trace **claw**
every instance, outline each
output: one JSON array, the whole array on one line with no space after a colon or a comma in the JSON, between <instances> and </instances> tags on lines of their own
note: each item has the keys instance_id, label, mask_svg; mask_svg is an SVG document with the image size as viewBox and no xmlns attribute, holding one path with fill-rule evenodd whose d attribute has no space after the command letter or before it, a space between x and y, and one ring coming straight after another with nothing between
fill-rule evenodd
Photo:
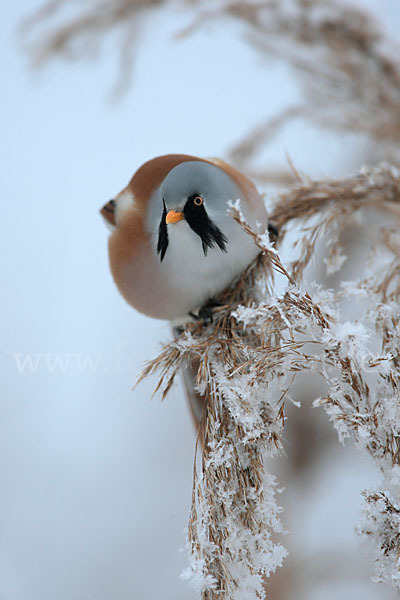
<instances>
[{"instance_id":1,"label":"claw","mask_svg":"<svg viewBox=\"0 0 400 600\"><path fill-rule=\"evenodd\" d=\"M274 235L272 236L278 237L279 235L279 230L271 223L269 223L268 226L268 230L269 234Z\"/></svg>"},{"instance_id":2,"label":"claw","mask_svg":"<svg viewBox=\"0 0 400 600\"><path fill-rule=\"evenodd\" d=\"M213 323L213 309L221 304L211 299L207 304L200 308L197 315L193 312L189 312L189 314L194 320L198 321L202 320L206 326Z\"/></svg>"}]
</instances>

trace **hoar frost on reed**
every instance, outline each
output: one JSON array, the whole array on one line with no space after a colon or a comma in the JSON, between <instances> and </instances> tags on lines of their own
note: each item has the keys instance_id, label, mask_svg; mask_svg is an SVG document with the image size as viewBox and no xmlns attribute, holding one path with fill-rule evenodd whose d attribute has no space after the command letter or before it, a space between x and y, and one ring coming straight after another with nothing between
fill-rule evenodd
<instances>
[{"instance_id":1,"label":"hoar frost on reed","mask_svg":"<svg viewBox=\"0 0 400 600\"><path fill-rule=\"evenodd\" d=\"M289 267L285 267L267 236L251 231L236 208L232 208L233 216L255 240L262 254L237 283L220 298L213 324L189 323L178 338L166 345L159 356L147 365L141 377L156 372L161 374L158 390L167 393L180 367L186 364L197 364L197 388L206 400L201 429L202 459L200 472L195 471L189 530L190 565L185 574L206 600L217 598L247 599L265 597L264 578L281 565L286 553L278 538L283 529L277 497L279 482L263 468L264 459L281 451L285 412L297 374L309 371L318 372L323 379L327 390L323 397L313 399L314 405L325 409L342 442L349 437L375 460L383 475L382 487L375 490L364 490L365 507L359 533L374 542L377 581L389 581L400 590L400 404L399 400L400 238L397 219L400 215L400 175L394 167L382 165L362 172L356 177L344 181L302 182L280 197L272 217L280 226L280 241L291 221L302 222L304 233L295 240L299 255ZM341 232L352 219L365 226L373 241L364 268L357 280L343 283L337 294L316 284L305 287L301 274L313 255L312 245L319 235L329 232L327 268L335 268ZM357 320L347 321L341 318L340 302L345 295L361 302ZM392 226L371 224L370 211L391 215ZM281 293L275 292L274 279L278 276L285 284Z\"/></svg>"},{"instance_id":2,"label":"hoar frost on reed","mask_svg":"<svg viewBox=\"0 0 400 600\"><path fill-rule=\"evenodd\" d=\"M365 500L358 532L375 549L375 580L388 582L400 590L400 405L399 401L400 179L396 166L382 165L369 168L346 180L303 181L296 172L271 172L254 164L265 144L291 120L301 118L311 121L321 129L363 135L369 160L389 159L392 164L399 164L400 118L400 71L398 47L384 36L372 18L360 9L335 0L295 0L223 1L185 0L180 5L194 11L186 35L199 29L203 23L224 23L227 17L241 24L245 40L259 55L284 60L300 77L303 99L261 122L232 149L230 161L259 181L290 184L288 191L280 193L270 218L280 231L279 244L295 237L296 258L287 266L265 236L247 229L260 246L261 256L221 299L213 324L192 323L145 368L143 375L160 372L159 389L165 396L181 366L196 366L198 390L206 400L200 431L202 463L195 473L188 539L191 562L186 574L205 599L264 597L263 579L283 561L286 552L278 539L282 529L278 499L279 483L264 470L263 457L281 452L285 412L298 373L317 371L327 390L313 404L325 409L342 442L349 438L376 462L383 475L380 488L362 491ZM129 79L138 24L144 14L160 5L178 6L169 0L115 0L85 1L64 25L57 21L65 0L48 0L40 11L25 22L24 40L37 63L52 55L81 56L112 29L121 29L121 76ZM318 285L305 285L302 274L312 260L322 262L317 245L323 237L327 247L326 266L328 274L339 272L348 258L341 238L351 228L363 228L369 246L356 278L342 283L335 292ZM343 303L346 299L358 304L357 319L344 317ZM258 81L254 93L259 94L263 83Z\"/></svg>"}]
</instances>

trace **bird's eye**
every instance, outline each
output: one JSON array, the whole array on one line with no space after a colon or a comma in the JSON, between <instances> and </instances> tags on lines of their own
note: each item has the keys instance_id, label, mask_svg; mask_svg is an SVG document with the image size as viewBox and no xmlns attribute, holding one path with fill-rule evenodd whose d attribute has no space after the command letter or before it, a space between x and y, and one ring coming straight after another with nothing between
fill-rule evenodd
<instances>
[{"instance_id":1,"label":"bird's eye","mask_svg":"<svg viewBox=\"0 0 400 600\"><path fill-rule=\"evenodd\" d=\"M203 204L204 200L201 196L195 196L193 199L193 201L194 205L199 207L200 206Z\"/></svg>"}]
</instances>

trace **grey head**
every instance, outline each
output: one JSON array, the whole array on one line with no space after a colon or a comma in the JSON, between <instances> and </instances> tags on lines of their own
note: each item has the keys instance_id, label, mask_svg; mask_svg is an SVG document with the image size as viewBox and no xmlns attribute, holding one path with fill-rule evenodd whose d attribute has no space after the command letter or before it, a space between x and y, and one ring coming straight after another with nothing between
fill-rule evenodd
<instances>
[{"instance_id":1,"label":"grey head","mask_svg":"<svg viewBox=\"0 0 400 600\"><path fill-rule=\"evenodd\" d=\"M200 161L189 161L181 163L171 170L150 200L147 225L149 233L157 238L157 253L162 261L168 249L169 239L169 228L174 227L178 221L185 221L180 226L188 227L200 239L203 253L207 255L208 250L215 248L226 253L229 242L229 234L234 223L232 218L228 213L228 201L234 201L241 197L241 193L231 177L224 171L215 165Z\"/></svg>"}]
</instances>

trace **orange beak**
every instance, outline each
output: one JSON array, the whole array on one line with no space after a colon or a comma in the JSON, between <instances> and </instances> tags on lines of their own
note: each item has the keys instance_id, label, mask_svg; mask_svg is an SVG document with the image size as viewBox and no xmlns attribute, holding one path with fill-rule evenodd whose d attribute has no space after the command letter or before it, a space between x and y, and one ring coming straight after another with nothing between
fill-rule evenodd
<instances>
[{"instance_id":1,"label":"orange beak","mask_svg":"<svg viewBox=\"0 0 400 600\"><path fill-rule=\"evenodd\" d=\"M167 224L171 223L175 223L179 221L184 219L184 213L181 211L169 210L165 218L165 220Z\"/></svg>"}]
</instances>

